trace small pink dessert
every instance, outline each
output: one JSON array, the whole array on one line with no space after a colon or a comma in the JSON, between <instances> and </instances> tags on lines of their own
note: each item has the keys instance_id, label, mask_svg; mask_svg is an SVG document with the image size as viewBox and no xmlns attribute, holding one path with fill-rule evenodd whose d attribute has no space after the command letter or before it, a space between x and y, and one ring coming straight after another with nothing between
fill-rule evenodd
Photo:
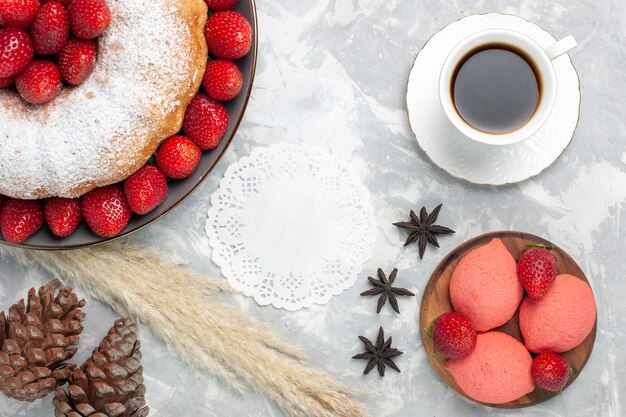
<instances>
[{"instance_id":1,"label":"small pink dessert","mask_svg":"<svg viewBox=\"0 0 626 417\"><path fill-rule=\"evenodd\" d=\"M541 300L536 300L526 297L521 304L519 318L521 332L528 350L536 353L551 352L564 352L572 349L582 343L593 328L596 318L596 306L592 290L586 282L574 276L566 274L562 274L557 276L552 287Z\"/></svg>"},{"instance_id":2,"label":"small pink dessert","mask_svg":"<svg viewBox=\"0 0 626 417\"><path fill-rule=\"evenodd\" d=\"M454 270L450 282L450 297L455 310L467 316L477 332L484 332L502 325L512 318L523 297L523 288L518 278L516 261L506 248L500 239L495 238L489 243L473 250L463 257Z\"/></svg>"},{"instance_id":3,"label":"small pink dessert","mask_svg":"<svg viewBox=\"0 0 626 417\"><path fill-rule=\"evenodd\" d=\"M478 335L476 346L472 352L466 357L461 359L451 359L446 362L445 367L453 376L455 380L464 393L475 400L489 404L499 404L515 400L534 390L534 385L531 375L532 358L524 345L511 336L500 332L492 331Z\"/></svg>"}]
</instances>

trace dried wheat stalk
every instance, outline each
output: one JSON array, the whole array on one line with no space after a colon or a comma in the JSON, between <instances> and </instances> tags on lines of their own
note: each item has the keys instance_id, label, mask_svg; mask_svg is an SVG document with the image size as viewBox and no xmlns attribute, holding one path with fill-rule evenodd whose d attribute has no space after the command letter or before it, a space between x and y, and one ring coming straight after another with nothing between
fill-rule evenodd
<instances>
[{"instance_id":1,"label":"dried wheat stalk","mask_svg":"<svg viewBox=\"0 0 626 417\"><path fill-rule=\"evenodd\" d=\"M212 372L240 391L246 383L278 403L287 415L300 417L366 417L360 404L350 398L350 389L322 372L307 367L300 352L285 343L241 310L221 303L219 296L231 290L227 286L197 275L182 266L164 260L161 254L129 244L111 243L92 248L60 252L34 252L4 247L0 252L8 252L23 264L37 264L57 276L70 279L93 296L112 306L118 314L131 316L148 327L178 351L193 368Z\"/></svg>"}]
</instances>

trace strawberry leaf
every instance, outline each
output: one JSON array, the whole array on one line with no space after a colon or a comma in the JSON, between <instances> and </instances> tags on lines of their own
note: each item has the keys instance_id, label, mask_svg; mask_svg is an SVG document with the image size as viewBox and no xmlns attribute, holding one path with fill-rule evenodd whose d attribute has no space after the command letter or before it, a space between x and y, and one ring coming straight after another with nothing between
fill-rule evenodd
<instances>
[{"instance_id":1,"label":"strawberry leaf","mask_svg":"<svg viewBox=\"0 0 626 417\"><path fill-rule=\"evenodd\" d=\"M426 328L426 333L429 339L432 341L432 337L433 327L432 325Z\"/></svg>"},{"instance_id":2,"label":"strawberry leaf","mask_svg":"<svg viewBox=\"0 0 626 417\"><path fill-rule=\"evenodd\" d=\"M546 245L538 243L534 243L530 242L532 243L528 243L527 242L526 247L530 248L533 247L545 248L544 249L550 250L554 249L554 245Z\"/></svg>"}]
</instances>

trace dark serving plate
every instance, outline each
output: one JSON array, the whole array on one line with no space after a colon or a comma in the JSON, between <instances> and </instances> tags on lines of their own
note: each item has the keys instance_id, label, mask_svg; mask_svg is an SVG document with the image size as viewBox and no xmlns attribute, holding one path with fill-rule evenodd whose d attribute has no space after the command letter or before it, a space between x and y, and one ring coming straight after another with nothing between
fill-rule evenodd
<instances>
[{"instance_id":1,"label":"dark serving plate","mask_svg":"<svg viewBox=\"0 0 626 417\"><path fill-rule=\"evenodd\" d=\"M198 166L193 175L186 179L169 182L169 194L165 201L153 211L143 216L133 214L129 223L121 233L113 238L104 238L94 235L83 220L74 233L65 238L57 238L45 226L25 242L16 246L30 249L47 250L58 250L73 249L102 243L126 236L156 221L171 211L193 192L209 175L232 141L243 117L251 92L255 73L258 47L257 22L255 0L242 0L235 10L247 18L253 29L252 47L249 54L242 58L235 61L239 66L243 75L243 86L241 92L234 100L224 103L229 115L229 125L224 137L219 146L212 151L204 152ZM0 237L0 244L10 244Z\"/></svg>"}]
</instances>

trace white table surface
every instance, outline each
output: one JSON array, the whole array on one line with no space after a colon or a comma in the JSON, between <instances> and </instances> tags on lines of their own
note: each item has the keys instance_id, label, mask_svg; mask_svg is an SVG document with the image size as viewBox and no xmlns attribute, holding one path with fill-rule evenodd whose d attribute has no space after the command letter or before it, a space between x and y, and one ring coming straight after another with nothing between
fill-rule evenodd
<instances>
[{"instance_id":1,"label":"white table surface","mask_svg":"<svg viewBox=\"0 0 626 417\"><path fill-rule=\"evenodd\" d=\"M280 141L322 145L354 166L371 192L379 226L372 259L367 263L355 286L327 304L292 313L258 305L241 295L232 300L308 353L311 364L332 374L356 389L370 392L360 397L373 417L394 416L624 416L626 412L620 397L626 396L626 282L624 274L626 242L626 3L622 0L432 1L428 0L257 0L260 26L259 68L248 110L234 142L210 179L173 213L130 239L189 261L193 269L223 280L212 261L204 226L210 196L227 166L253 149ZM418 307L429 275L443 256L461 242L484 232L509 229L532 232L554 241L578 260L592 284L598 306L598 333L593 353L583 372L564 394L535 407L516 411L500 411L472 404L451 391L431 369L418 335ZM502 188L474 186L456 180L432 165L418 146L408 126L404 96L407 76L415 55L432 33L461 16L492 11L517 14L539 24L558 37L573 34L581 45L570 54L581 78L582 98L581 119L572 143L560 159L537 178ZM142 337L149 403L155 416L284 416L274 404L251 390L240 397L212 376L195 374L157 338L144 330ZM424 261L418 260L416 247L402 248L406 236L390 224L404 219L410 209L431 208L443 201L440 222L457 230L456 235L440 238L441 249L428 248ZM374 337L380 324L405 354L397 359L402 374L391 372L382 380L375 373L362 377L364 362L349 358L363 349L356 335ZM358 296L368 285L365 278L379 267L388 270L399 267L398 282L418 293L414 299L401 299L401 316L387 308L377 317L374 300ZM0 260L0 307L5 308L33 286L39 286L52 277L39 270L19 267L9 256ZM110 326L115 316L108 307L91 301L77 360L81 363ZM49 398L27 405L0 396L0 416L53 416Z\"/></svg>"}]
</instances>

